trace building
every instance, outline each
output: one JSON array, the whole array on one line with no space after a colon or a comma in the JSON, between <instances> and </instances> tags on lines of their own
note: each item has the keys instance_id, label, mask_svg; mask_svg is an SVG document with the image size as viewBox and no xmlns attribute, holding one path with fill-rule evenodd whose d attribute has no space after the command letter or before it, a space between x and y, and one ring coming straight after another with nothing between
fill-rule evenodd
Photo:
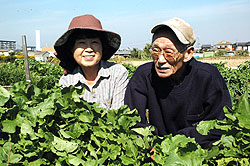
<instances>
[{"instance_id":1,"label":"building","mask_svg":"<svg viewBox=\"0 0 250 166\"><path fill-rule=\"evenodd\" d=\"M44 52L48 51L51 52L55 52L55 51L54 47L42 47L41 51Z\"/></svg>"},{"instance_id":2,"label":"building","mask_svg":"<svg viewBox=\"0 0 250 166\"><path fill-rule=\"evenodd\" d=\"M36 47L34 46L27 46L27 51L35 51Z\"/></svg>"},{"instance_id":3,"label":"building","mask_svg":"<svg viewBox=\"0 0 250 166\"><path fill-rule=\"evenodd\" d=\"M216 45L216 50L220 50L233 51L233 44L229 42L225 41L224 42L220 42L217 44Z\"/></svg>"},{"instance_id":4,"label":"building","mask_svg":"<svg viewBox=\"0 0 250 166\"><path fill-rule=\"evenodd\" d=\"M129 49L121 49L117 50L117 52L113 55L118 56L122 56L126 58L126 57L130 57L131 55L131 50Z\"/></svg>"},{"instance_id":5,"label":"building","mask_svg":"<svg viewBox=\"0 0 250 166\"><path fill-rule=\"evenodd\" d=\"M201 50L204 51L209 51L214 50L213 46L210 44L204 44L201 46Z\"/></svg>"},{"instance_id":6,"label":"building","mask_svg":"<svg viewBox=\"0 0 250 166\"><path fill-rule=\"evenodd\" d=\"M16 41L12 41L0 40L0 49L15 50L16 50Z\"/></svg>"},{"instance_id":7,"label":"building","mask_svg":"<svg viewBox=\"0 0 250 166\"><path fill-rule=\"evenodd\" d=\"M248 42L237 42L233 44L233 47L235 51L241 50L245 51L243 50L248 50L250 53L250 41Z\"/></svg>"}]
</instances>

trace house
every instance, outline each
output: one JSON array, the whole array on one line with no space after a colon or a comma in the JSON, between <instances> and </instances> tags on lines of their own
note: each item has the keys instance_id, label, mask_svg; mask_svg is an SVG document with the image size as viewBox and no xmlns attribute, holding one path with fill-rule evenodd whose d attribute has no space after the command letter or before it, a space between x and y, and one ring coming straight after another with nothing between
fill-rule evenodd
<instances>
[{"instance_id":1,"label":"house","mask_svg":"<svg viewBox=\"0 0 250 166\"><path fill-rule=\"evenodd\" d=\"M220 50L233 51L233 44L227 41L222 41L224 42L218 42L220 43L216 44L216 50Z\"/></svg>"},{"instance_id":2,"label":"house","mask_svg":"<svg viewBox=\"0 0 250 166\"><path fill-rule=\"evenodd\" d=\"M129 49L121 49L117 50L117 52L113 55L116 56L122 56L126 58L126 57L130 57L131 55L131 50Z\"/></svg>"},{"instance_id":3,"label":"house","mask_svg":"<svg viewBox=\"0 0 250 166\"><path fill-rule=\"evenodd\" d=\"M48 51L49 52L53 52L54 54L55 50L54 47L42 47L42 50L40 51L44 52Z\"/></svg>"},{"instance_id":4,"label":"house","mask_svg":"<svg viewBox=\"0 0 250 166\"><path fill-rule=\"evenodd\" d=\"M209 51L213 50L213 46L210 44L204 44L201 46L201 50L204 51Z\"/></svg>"},{"instance_id":5,"label":"house","mask_svg":"<svg viewBox=\"0 0 250 166\"><path fill-rule=\"evenodd\" d=\"M233 47L235 51L241 50L245 51L243 50L248 50L250 53L250 41L248 42L237 42L233 44Z\"/></svg>"},{"instance_id":6,"label":"house","mask_svg":"<svg viewBox=\"0 0 250 166\"><path fill-rule=\"evenodd\" d=\"M42 52L44 52L44 56L47 56L49 59L49 57L53 57L54 59L55 55L55 51L54 47L42 47L41 53Z\"/></svg>"}]
</instances>

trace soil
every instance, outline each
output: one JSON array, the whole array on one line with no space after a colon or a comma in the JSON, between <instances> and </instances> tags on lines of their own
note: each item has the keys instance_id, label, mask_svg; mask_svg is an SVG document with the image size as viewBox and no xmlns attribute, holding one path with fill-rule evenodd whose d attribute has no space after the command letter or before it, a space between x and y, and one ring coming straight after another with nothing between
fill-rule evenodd
<instances>
[{"instance_id":1,"label":"soil","mask_svg":"<svg viewBox=\"0 0 250 166\"><path fill-rule=\"evenodd\" d=\"M225 66L234 68L240 65L240 64L244 64L246 61L250 61L250 56L246 56L248 57L216 57L202 58L198 58L197 60L208 63L220 63L220 62L224 63L224 62L226 63ZM133 66L138 66L145 63L152 61L150 60L145 61L141 60L130 60L126 61L127 60L123 61L123 63L130 64L135 65Z\"/></svg>"}]
</instances>

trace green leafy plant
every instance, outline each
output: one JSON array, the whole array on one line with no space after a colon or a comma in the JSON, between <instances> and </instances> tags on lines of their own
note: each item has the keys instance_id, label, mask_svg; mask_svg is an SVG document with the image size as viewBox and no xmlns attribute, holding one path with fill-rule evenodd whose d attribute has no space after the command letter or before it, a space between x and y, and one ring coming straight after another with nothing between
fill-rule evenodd
<instances>
[{"instance_id":1,"label":"green leafy plant","mask_svg":"<svg viewBox=\"0 0 250 166\"><path fill-rule=\"evenodd\" d=\"M183 135L168 135L161 137L151 135L154 128L150 126L146 128L132 128L140 119L136 110L130 110L126 105L116 110L106 110L98 107L98 103L88 103L79 97L83 93L83 90L70 87L62 89L57 83L61 75L62 71L61 67L57 65L40 64L34 61L30 62L31 73L36 73L31 77L35 79L29 87L27 82L21 81L17 79L24 70L24 66L22 61L15 61L14 63L8 64L4 64L0 66L0 76L1 86L7 79L13 87L8 91L4 88L0 86L0 166L13 165L85 165L142 165L146 166L161 165L179 165L183 166L206 165L223 166L240 165L244 166L250 164L250 128L249 83L250 63L247 61L245 65L241 65L236 69L227 68L223 63L215 64L221 73L227 84L233 101L233 110L225 108L226 119L222 120L201 121L197 128L200 133L205 134L209 133L209 130L216 128L221 130L223 134L220 140L214 143L212 147L208 149L203 149L197 144L193 138L188 138ZM131 65L125 65L129 72L129 78L137 68ZM154 156L155 161L151 160L149 152L152 147L157 151ZM12 72L5 72L6 69Z\"/></svg>"},{"instance_id":2,"label":"green leafy plant","mask_svg":"<svg viewBox=\"0 0 250 166\"><path fill-rule=\"evenodd\" d=\"M131 64L122 64L128 71L129 75L128 76L129 80L133 75L133 74L135 71L137 67L136 67Z\"/></svg>"},{"instance_id":3,"label":"green leafy plant","mask_svg":"<svg viewBox=\"0 0 250 166\"><path fill-rule=\"evenodd\" d=\"M49 90L43 88L43 82L39 82L37 86L32 85L27 89L27 83L23 82L19 82L13 86L9 92L0 86L0 121L0 163L27 165L141 165L148 162L146 160L149 156L148 149L152 146L150 143L153 138L151 132L152 128L144 128L130 130L140 119L135 110L131 110L124 106L117 110L107 110L98 107L98 103L89 103L79 98L83 91L72 87L62 89L58 87Z\"/></svg>"},{"instance_id":4,"label":"green leafy plant","mask_svg":"<svg viewBox=\"0 0 250 166\"><path fill-rule=\"evenodd\" d=\"M35 84L39 82L40 80L45 79L44 83L45 83L47 88L51 88L58 82L60 78L63 73L63 70L59 65L55 64L41 64L41 63L34 60L29 60L29 66L31 81ZM11 85L11 86L20 81L25 81L26 79L24 60L19 60L12 63L8 63L0 64L0 76L1 74L0 81L0 85Z\"/></svg>"},{"instance_id":5,"label":"green leafy plant","mask_svg":"<svg viewBox=\"0 0 250 166\"><path fill-rule=\"evenodd\" d=\"M248 93L241 96L241 97L237 105L235 110L232 110L226 107L225 108L225 113L227 118L223 120L219 120L203 121L198 125L197 130L202 134L208 134L210 130L215 128L222 130L223 134L220 140L214 143L214 147L213 147L210 152L215 155L207 161L211 165L243 165L249 165L250 163L250 106L250 102L248 97Z\"/></svg>"}]
</instances>

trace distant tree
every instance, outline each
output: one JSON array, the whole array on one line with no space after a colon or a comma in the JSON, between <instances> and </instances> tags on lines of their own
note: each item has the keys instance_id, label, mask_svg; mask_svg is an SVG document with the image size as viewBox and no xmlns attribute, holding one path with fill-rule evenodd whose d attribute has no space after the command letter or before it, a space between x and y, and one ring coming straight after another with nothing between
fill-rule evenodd
<instances>
[{"instance_id":1,"label":"distant tree","mask_svg":"<svg viewBox=\"0 0 250 166\"><path fill-rule=\"evenodd\" d=\"M147 43L143 49L143 54L142 52L143 57L140 59L151 59L151 54L150 50L152 46L152 45Z\"/></svg>"},{"instance_id":2,"label":"distant tree","mask_svg":"<svg viewBox=\"0 0 250 166\"><path fill-rule=\"evenodd\" d=\"M236 52L236 56L249 56L249 51L247 50L237 50Z\"/></svg>"},{"instance_id":3,"label":"distant tree","mask_svg":"<svg viewBox=\"0 0 250 166\"><path fill-rule=\"evenodd\" d=\"M131 52L131 58L146 59L151 59L151 54L150 50L151 48L151 44L146 44L144 48L142 49L144 50L140 50L136 48L133 48Z\"/></svg>"},{"instance_id":4,"label":"distant tree","mask_svg":"<svg viewBox=\"0 0 250 166\"><path fill-rule=\"evenodd\" d=\"M139 50L137 48L133 48L131 52L131 58L138 58L139 56Z\"/></svg>"},{"instance_id":5,"label":"distant tree","mask_svg":"<svg viewBox=\"0 0 250 166\"><path fill-rule=\"evenodd\" d=\"M215 56L222 56L227 54L227 51L225 50L218 50L217 52L216 50Z\"/></svg>"}]
</instances>

